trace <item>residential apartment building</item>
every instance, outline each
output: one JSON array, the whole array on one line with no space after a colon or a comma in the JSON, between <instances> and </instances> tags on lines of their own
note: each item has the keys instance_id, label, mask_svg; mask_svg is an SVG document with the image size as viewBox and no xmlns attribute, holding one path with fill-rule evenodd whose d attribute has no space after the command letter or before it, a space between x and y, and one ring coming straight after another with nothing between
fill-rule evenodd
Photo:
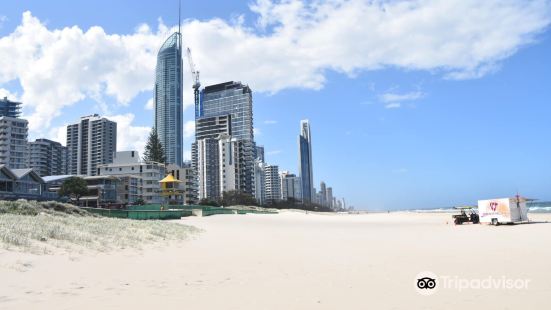
<instances>
[{"instance_id":1,"label":"residential apartment building","mask_svg":"<svg viewBox=\"0 0 551 310\"><path fill-rule=\"evenodd\" d=\"M28 150L27 148L28 124L27 120L5 116L0 116L0 165L5 165L11 169L23 169L28 168Z\"/></svg>"},{"instance_id":2,"label":"residential apartment building","mask_svg":"<svg viewBox=\"0 0 551 310\"><path fill-rule=\"evenodd\" d=\"M140 196L147 203L157 204L163 202L159 192L160 188L159 181L166 176L166 170L164 164L156 162L146 162L141 160L137 151L122 151L120 152L116 152L112 163L100 165L97 168L97 174L104 176L113 176L117 177L130 176L140 177L141 181L127 180L127 182L135 182L128 185L130 186L136 183L137 187L142 189L135 195Z\"/></svg>"},{"instance_id":3,"label":"residential apartment building","mask_svg":"<svg viewBox=\"0 0 551 310\"><path fill-rule=\"evenodd\" d=\"M4 116L14 118L19 118L21 111L20 113L21 105L23 103L8 100L7 97L2 98L4 99L0 99L0 116Z\"/></svg>"},{"instance_id":4,"label":"residential apartment building","mask_svg":"<svg viewBox=\"0 0 551 310\"><path fill-rule=\"evenodd\" d=\"M265 176L265 168L266 164L258 158L255 162L254 171L255 189L254 196L257 201L260 205L264 205L266 203L266 199Z\"/></svg>"},{"instance_id":5,"label":"residential apartment building","mask_svg":"<svg viewBox=\"0 0 551 310\"><path fill-rule=\"evenodd\" d=\"M29 142L28 145L29 167L36 171L40 176L63 175L67 174L68 163L67 162L67 148L63 146L58 142L47 139L37 139L33 142Z\"/></svg>"},{"instance_id":6,"label":"residential apartment building","mask_svg":"<svg viewBox=\"0 0 551 310\"><path fill-rule=\"evenodd\" d=\"M113 162L113 156L116 151L117 139L117 126L116 122L111 121L96 114L82 117L78 123L67 125L68 173L74 175L87 175L92 176L98 174L97 166L104 165Z\"/></svg>"},{"instance_id":7,"label":"residential apartment building","mask_svg":"<svg viewBox=\"0 0 551 310\"><path fill-rule=\"evenodd\" d=\"M266 203L269 204L279 201L281 198L281 187L279 176L279 170L277 165L266 165L264 170L265 180L265 189Z\"/></svg>"},{"instance_id":8,"label":"residential apartment building","mask_svg":"<svg viewBox=\"0 0 551 310\"><path fill-rule=\"evenodd\" d=\"M201 92L201 98L196 110L196 144L205 139L219 139L221 134L230 135L233 140L239 143L238 158L234 161L237 165L235 190L252 195L254 194L254 161L256 152L253 131L252 90L246 85L233 81L205 87ZM206 177L205 170L219 169L221 167L201 167L197 162L200 198L203 193L206 198L216 198L221 194L220 189L217 190L216 196L210 196L210 191L200 188L213 180L201 180ZM210 158L205 154L200 154L207 149L203 147L196 146L197 159ZM220 171L216 174L220 176ZM219 164L220 160L215 161Z\"/></svg>"},{"instance_id":9,"label":"residential apartment building","mask_svg":"<svg viewBox=\"0 0 551 310\"><path fill-rule=\"evenodd\" d=\"M298 202L302 201L302 184L300 178L294 174L292 174L287 171L280 172L281 188L281 200L290 200L292 199Z\"/></svg>"}]
</instances>

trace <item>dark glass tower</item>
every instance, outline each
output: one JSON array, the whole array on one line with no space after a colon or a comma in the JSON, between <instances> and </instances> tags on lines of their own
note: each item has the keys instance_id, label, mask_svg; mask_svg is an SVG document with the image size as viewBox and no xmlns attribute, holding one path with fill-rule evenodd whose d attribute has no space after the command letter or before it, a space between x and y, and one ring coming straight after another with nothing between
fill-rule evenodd
<instances>
[{"instance_id":1,"label":"dark glass tower","mask_svg":"<svg viewBox=\"0 0 551 310\"><path fill-rule=\"evenodd\" d=\"M207 138L216 138L221 133L228 134L239 143L239 150L237 167L237 182L236 187L238 191L253 195L254 193L254 171L255 147L253 129L253 111L252 106L253 102L251 89L248 86L238 82L232 81L205 87L201 92L199 104L196 108L196 141ZM201 157L201 149L198 148L197 158ZM200 179L204 176L199 175L199 185L204 181Z\"/></svg>"},{"instance_id":2,"label":"dark glass tower","mask_svg":"<svg viewBox=\"0 0 551 310\"><path fill-rule=\"evenodd\" d=\"M181 33L177 32L169 37L164 43L158 52L156 68L156 75L154 92L155 110L155 126L164 149L167 163L171 163L182 167L183 159L183 100L182 102L183 79L182 40Z\"/></svg>"},{"instance_id":3,"label":"dark glass tower","mask_svg":"<svg viewBox=\"0 0 551 310\"><path fill-rule=\"evenodd\" d=\"M4 99L0 99L0 116L4 116L8 117L17 118L21 115L20 109L21 103L19 102L11 101L7 99L7 97L2 98Z\"/></svg>"},{"instance_id":4,"label":"dark glass tower","mask_svg":"<svg viewBox=\"0 0 551 310\"><path fill-rule=\"evenodd\" d=\"M308 120L301 120L301 132L299 136L299 171L302 184L302 190L303 202L312 202L314 193L313 190L313 179L312 156L312 147L311 138L310 125Z\"/></svg>"}]
</instances>

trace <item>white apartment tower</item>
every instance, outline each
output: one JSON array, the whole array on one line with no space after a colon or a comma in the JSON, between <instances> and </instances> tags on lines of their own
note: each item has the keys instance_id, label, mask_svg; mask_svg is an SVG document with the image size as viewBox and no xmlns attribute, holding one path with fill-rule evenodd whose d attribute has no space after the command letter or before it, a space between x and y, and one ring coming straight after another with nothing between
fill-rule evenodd
<instances>
[{"instance_id":1,"label":"white apartment tower","mask_svg":"<svg viewBox=\"0 0 551 310\"><path fill-rule=\"evenodd\" d=\"M6 116L2 116L0 119L0 164L5 165L11 169L21 169L28 168L28 152L27 147L28 125L27 120Z\"/></svg>"},{"instance_id":2,"label":"white apartment tower","mask_svg":"<svg viewBox=\"0 0 551 310\"><path fill-rule=\"evenodd\" d=\"M67 175L67 148L63 146L58 142L47 139L37 139L33 142L28 142L29 156L29 167L36 171L40 176Z\"/></svg>"},{"instance_id":3,"label":"white apartment tower","mask_svg":"<svg viewBox=\"0 0 551 310\"><path fill-rule=\"evenodd\" d=\"M281 191L279 175L278 166L276 165L266 165L264 169L265 183L265 189L266 203L270 204L271 203L281 200Z\"/></svg>"},{"instance_id":4,"label":"white apartment tower","mask_svg":"<svg viewBox=\"0 0 551 310\"><path fill-rule=\"evenodd\" d=\"M111 121L96 114L88 116L81 117L78 123L72 124L67 126L67 146L68 152L69 174L78 175L88 175L90 176L97 175L97 166L113 162L113 155L116 151L117 135L117 126L116 122Z\"/></svg>"}]
</instances>

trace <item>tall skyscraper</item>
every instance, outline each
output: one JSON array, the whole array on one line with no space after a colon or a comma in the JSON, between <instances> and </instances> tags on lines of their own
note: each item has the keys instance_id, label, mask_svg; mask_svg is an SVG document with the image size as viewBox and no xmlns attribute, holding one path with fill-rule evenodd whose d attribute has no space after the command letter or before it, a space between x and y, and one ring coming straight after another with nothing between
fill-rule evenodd
<instances>
[{"instance_id":1,"label":"tall skyscraper","mask_svg":"<svg viewBox=\"0 0 551 310\"><path fill-rule=\"evenodd\" d=\"M313 188L313 179L312 156L312 148L311 133L310 124L308 120L301 120L300 129L300 133L298 141L299 147L299 172L302 184L302 190L303 202L310 202L314 199L316 194Z\"/></svg>"},{"instance_id":2,"label":"tall skyscraper","mask_svg":"<svg viewBox=\"0 0 551 310\"><path fill-rule=\"evenodd\" d=\"M164 43L157 54L156 75L154 90L155 114L155 126L165 152L166 162L181 166L183 162L183 100L182 102L183 82L182 37L179 31L170 36Z\"/></svg>"},{"instance_id":3,"label":"tall skyscraper","mask_svg":"<svg viewBox=\"0 0 551 310\"><path fill-rule=\"evenodd\" d=\"M328 201L326 198L327 192L326 186L325 182L322 181L320 184L320 195L321 193L320 200L320 205L325 206L327 205Z\"/></svg>"},{"instance_id":4,"label":"tall skyscraper","mask_svg":"<svg viewBox=\"0 0 551 310\"><path fill-rule=\"evenodd\" d=\"M235 141L239 147L238 157L236 161L235 190L252 195L254 194L254 168L255 146L253 132L252 92L249 87L238 82L233 81L205 87L201 92L200 101L196 111L196 144L193 151L197 162L199 191L201 195L201 184L205 184L207 176L204 172L215 168L205 166L201 167L199 161L208 159L208 154L201 154L206 151L205 144L199 145L200 141L206 139L218 139L223 134L231 136L231 141ZM209 162L221 164L219 160ZM209 161L203 161L202 164L207 165ZM208 196L210 191L204 191Z\"/></svg>"},{"instance_id":5,"label":"tall skyscraper","mask_svg":"<svg viewBox=\"0 0 551 310\"><path fill-rule=\"evenodd\" d=\"M11 101L7 99L7 97L2 98L4 99L0 99L0 116L4 116L8 117L17 118L20 116L20 109L21 103L19 102Z\"/></svg>"},{"instance_id":6,"label":"tall skyscraper","mask_svg":"<svg viewBox=\"0 0 551 310\"><path fill-rule=\"evenodd\" d=\"M334 200L332 187L328 187L326 191L326 196L324 197L326 202L326 206L331 208L334 207Z\"/></svg>"},{"instance_id":7,"label":"tall skyscraper","mask_svg":"<svg viewBox=\"0 0 551 310\"><path fill-rule=\"evenodd\" d=\"M255 159L259 159L261 162L265 162L264 151L264 147L262 146L256 146L256 150Z\"/></svg>"},{"instance_id":8,"label":"tall skyscraper","mask_svg":"<svg viewBox=\"0 0 551 310\"><path fill-rule=\"evenodd\" d=\"M5 165L9 168L14 169L21 169L28 168L28 151L27 147L28 125L27 120L5 116L0 116L0 165Z\"/></svg>"},{"instance_id":9,"label":"tall skyscraper","mask_svg":"<svg viewBox=\"0 0 551 310\"><path fill-rule=\"evenodd\" d=\"M36 171L41 176L63 175L67 174L68 163L67 160L67 148L63 146L58 142L47 139L37 139L33 142L28 142L29 150L29 167Z\"/></svg>"},{"instance_id":10,"label":"tall skyscraper","mask_svg":"<svg viewBox=\"0 0 551 310\"><path fill-rule=\"evenodd\" d=\"M68 161L69 164L68 173L75 175L87 175L91 176L98 175L97 169L98 165L113 163L113 155L116 151L117 137L117 126L116 122L111 121L96 114L81 117L80 122L73 124L67 125L67 139Z\"/></svg>"},{"instance_id":11,"label":"tall skyscraper","mask_svg":"<svg viewBox=\"0 0 551 310\"><path fill-rule=\"evenodd\" d=\"M257 158L255 161L254 171L255 189L254 196L259 204L263 206L266 202L265 183L265 176L264 172L266 164Z\"/></svg>"}]
</instances>

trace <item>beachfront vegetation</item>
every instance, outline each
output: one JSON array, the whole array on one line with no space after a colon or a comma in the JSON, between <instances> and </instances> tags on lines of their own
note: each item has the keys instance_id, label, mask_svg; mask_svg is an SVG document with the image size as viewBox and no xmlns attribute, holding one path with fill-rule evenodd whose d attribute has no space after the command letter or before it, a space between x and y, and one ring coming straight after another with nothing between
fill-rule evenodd
<instances>
[{"instance_id":1,"label":"beachfront vegetation","mask_svg":"<svg viewBox=\"0 0 551 310\"><path fill-rule=\"evenodd\" d=\"M87 182L83 178L77 177L70 177L62 183L59 191L59 195L74 198L78 202L81 196L86 195L88 191L87 186Z\"/></svg>"},{"instance_id":2,"label":"beachfront vegetation","mask_svg":"<svg viewBox=\"0 0 551 310\"><path fill-rule=\"evenodd\" d=\"M248 194L237 191L225 191L222 198L219 203L224 206L241 205L245 205L254 206L259 205L254 197Z\"/></svg>"},{"instance_id":3,"label":"beachfront vegetation","mask_svg":"<svg viewBox=\"0 0 551 310\"><path fill-rule=\"evenodd\" d=\"M266 206L268 207L278 209L297 209L309 211L326 212L335 212L331 208L312 203L305 203L296 200L292 198L288 198L288 200L284 201L277 201L270 204Z\"/></svg>"},{"instance_id":4,"label":"beachfront vegetation","mask_svg":"<svg viewBox=\"0 0 551 310\"><path fill-rule=\"evenodd\" d=\"M9 249L16 249L36 253L48 253L57 248L68 250L79 250L88 249L100 251L106 251L124 248L139 248L144 245L161 241L181 240L187 238L200 230L190 226L160 221L141 221L125 219L98 217L72 205L55 202L42 202L19 200L17 201L0 201L0 246Z\"/></svg>"}]
</instances>

